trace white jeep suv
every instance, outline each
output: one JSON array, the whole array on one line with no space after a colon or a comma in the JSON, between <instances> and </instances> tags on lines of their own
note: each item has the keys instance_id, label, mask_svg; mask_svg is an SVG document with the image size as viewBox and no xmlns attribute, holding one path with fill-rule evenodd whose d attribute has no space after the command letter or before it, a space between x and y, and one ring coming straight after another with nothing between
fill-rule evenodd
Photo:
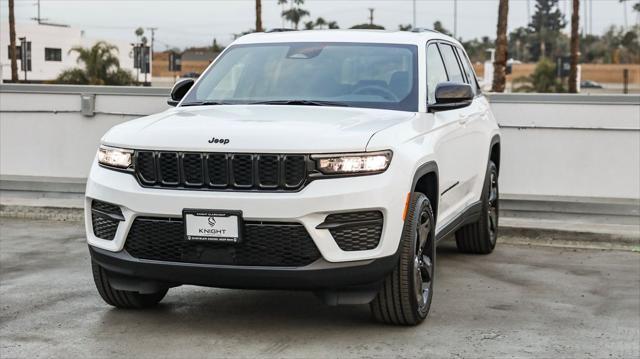
<instances>
[{"instance_id":1,"label":"white jeep suv","mask_svg":"<svg viewBox=\"0 0 640 359\"><path fill-rule=\"evenodd\" d=\"M175 108L113 127L102 139L86 188L86 227L95 283L101 296L109 304L123 308L141 308L156 305L170 288L184 284L231 288L312 290L329 304L369 304L374 317L381 322L406 325L419 324L430 311L435 275L436 243L454 232L459 250L469 253L490 253L496 244L498 221L499 130L463 48L456 40L434 31L399 32L332 30L258 33L239 38L223 52L198 80L184 79L173 87L169 104Z\"/></svg>"}]
</instances>

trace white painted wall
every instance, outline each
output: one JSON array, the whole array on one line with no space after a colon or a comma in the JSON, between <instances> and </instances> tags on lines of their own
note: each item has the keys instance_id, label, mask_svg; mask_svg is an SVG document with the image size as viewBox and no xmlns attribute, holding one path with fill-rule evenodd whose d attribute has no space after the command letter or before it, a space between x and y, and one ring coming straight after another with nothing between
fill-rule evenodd
<instances>
[{"instance_id":1,"label":"white painted wall","mask_svg":"<svg viewBox=\"0 0 640 359\"><path fill-rule=\"evenodd\" d=\"M19 38L25 36L31 42L32 52L32 71L27 73L27 80L32 81L42 81L53 80L64 70L79 66L76 61L77 55L68 51L73 47L77 46L90 47L98 41L103 40L118 47L118 56L121 68L129 70L135 77L136 73L133 64L132 47L130 42L120 40L88 38L82 35L82 31L76 28L45 25L33 22L29 23L16 23L16 46L20 45ZM11 80L10 60L8 55L9 37L9 29L8 22L1 22L0 27L0 80ZM45 61L45 47L62 49L62 61ZM24 72L20 71L20 60L18 60L19 79L24 80ZM151 82L151 73L146 76ZM139 81L143 80L142 74Z\"/></svg>"},{"instance_id":2,"label":"white painted wall","mask_svg":"<svg viewBox=\"0 0 640 359\"><path fill-rule=\"evenodd\" d=\"M501 193L514 195L640 199L640 96L514 95L491 95L493 110L502 128ZM58 177L61 181L85 178L101 137L112 126L123 121L164 110L169 89L72 86L19 85L1 85L0 90L0 179L22 176ZM96 93L96 116L85 117L80 114L80 93Z\"/></svg>"}]
</instances>

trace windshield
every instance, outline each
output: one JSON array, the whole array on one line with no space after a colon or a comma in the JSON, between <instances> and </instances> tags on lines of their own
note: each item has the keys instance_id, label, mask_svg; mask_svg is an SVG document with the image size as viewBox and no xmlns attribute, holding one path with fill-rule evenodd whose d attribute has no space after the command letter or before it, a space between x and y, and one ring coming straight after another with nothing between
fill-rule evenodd
<instances>
[{"instance_id":1,"label":"windshield","mask_svg":"<svg viewBox=\"0 0 640 359\"><path fill-rule=\"evenodd\" d=\"M417 47L413 45L334 43L271 43L266 44L236 45L228 49L202 77L193 90L189 93L181 105L196 104L244 104L267 103L282 104L344 106L387 109L418 112L417 65Z\"/></svg>"}]
</instances>

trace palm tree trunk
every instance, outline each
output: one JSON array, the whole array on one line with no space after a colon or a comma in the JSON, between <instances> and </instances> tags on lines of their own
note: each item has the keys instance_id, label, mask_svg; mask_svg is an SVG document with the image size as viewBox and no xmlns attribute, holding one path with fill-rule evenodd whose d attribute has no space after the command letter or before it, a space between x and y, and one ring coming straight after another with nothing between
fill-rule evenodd
<instances>
[{"instance_id":1,"label":"palm tree trunk","mask_svg":"<svg viewBox=\"0 0 640 359\"><path fill-rule=\"evenodd\" d=\"M17 54L16 41L15 19L14 10L14 0L8 0L9 14L9 23L10 41L10 45L9 54L11 62L11 82L18 82Z\"/></svg>"},{"instance_id":2,"label":"palm tree trunk","mask_svg":"<svg viewBox=\"0 0 640 359\"><path fill-rule=\"evenodd\" d=\"M506 83L506 73L507 51L507 31L508 9L508 0L500 0L499 5L499 9L497 29L496 49L494 67L494 75L492 87L492 92L504 92Z\"/></svg>"},{"instance_id":3,"label":"palm tree trunk","mask_svg":"<svg viewBox=\"0 0 640 359\"><path fill-rule=\"evenodd\" d=\"M579 59L578 55L579 49L579 6L580 0L573 0L573 9L571 21L571 41L570 45L571 53L570 69L569 82L569 93L577 93L577 68Z\"/></svg>"},{"instance_id":4,"label":"palm tree trunk","mask_svg":"<svg viewBox=\"0 0 640 359\"><path fill-rule=\"evenodd\" d=\"M256 21L255 27L255 31L258 32L263 32L262 21L262 16L261 12L262 12L261 0L255 0Z\"/></svg>"}]
</instances>

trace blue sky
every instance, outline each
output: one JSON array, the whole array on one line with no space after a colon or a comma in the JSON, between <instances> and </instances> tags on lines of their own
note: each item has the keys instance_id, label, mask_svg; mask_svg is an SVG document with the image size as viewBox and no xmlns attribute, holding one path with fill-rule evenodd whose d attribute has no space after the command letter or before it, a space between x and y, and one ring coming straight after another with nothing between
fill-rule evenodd
<instances>
[{"instance_id":1,"label":"blue sky","mask_svg":"<svg viewBox=\"0 0 640 359\"><path fill-rule=\"evenodd\" d=\"M180 47L208 45L215 36L221 44L228 44L234 35L254 26L254 0L41 0L41 16L52 22L68 24L83 29L88 36L95 38L113 38L125 40L134 40L133 30L137 27L156 27L156 51L168 47ZM375 22L391 29L396 29L399 24L408 24L412 22L412 0L307 0L304 8L310 11L313 18L320 16L328 20L335 20L342 28L367 21L369 8L375 8ZM458 35L464 39L485 36L495 37L498 0L458 0ZM445 27L453 31L454 0L417 0L417 26L431 27L434 21L441 20ZM625 7L616 0L582 0L582 4L592 2L592 31L599 34L612 24L620 26L625 24ZM510 0L509 29L527 24L527 0ZM280 15L281 9L276 0L263 0L263 10L264 26L268 28L282 27ZM16 0L16 18L18 22L28 22L30 18L36 16L35 0ZM638 21L637 13L631 12L631 1L627 6L627 24L632 25ZM7 0L0 0L0 16L4 22L7 18ZM571 0L560 0L560 9L570 12ZM535 0L529 0L532 13Z\"/></svg>"}]
</instances>

